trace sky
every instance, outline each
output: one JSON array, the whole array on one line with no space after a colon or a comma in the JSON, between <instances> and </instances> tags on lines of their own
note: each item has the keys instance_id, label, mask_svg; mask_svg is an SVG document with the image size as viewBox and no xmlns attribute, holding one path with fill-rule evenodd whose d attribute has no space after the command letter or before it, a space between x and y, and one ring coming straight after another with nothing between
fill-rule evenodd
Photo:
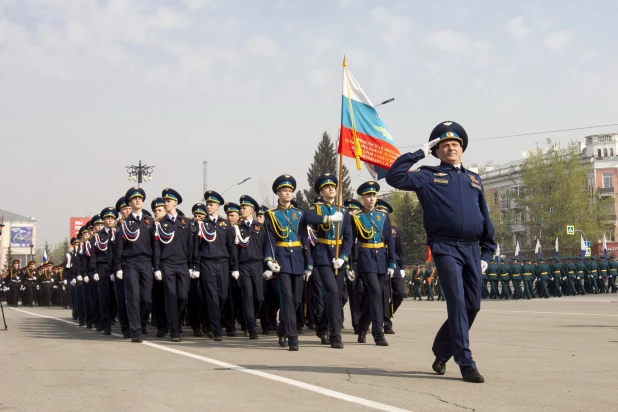
<instances>
[{"instance_id":1,"label":"sky","mask_svg":"<svg viewBox=\"0 0 618 412\"><path fill-rule=\"evenodd\" d=\"M418 150L438 123L453 119L465 128L471 141L464 155L464 164L504 163L520 158L522 151L545 145L546 138L565 143L591 134L618 132L618 126L570 132L474 142L487 137L618 123L618 81L617 25L618 3L610 1L522 1L356 0L270 1L228 0L0 0L0 208L37 219L37 248L47 240L52 246L69 235L69 216L90 216L113 204L131 187L125 167L142 162L155 166L152 181L144 184L148 204L168 186L178 190L185 200L179 208L187 213L203 196L203 160L208 162L208 188L224 194L225 201L236 201L244 193L261 200L271 197L270 185L281 173L295 176L301 189L308 188L306 174L323 131L337 137L340 120L342 61L346 54L348 67L374 104L392 97L396 100L380 108L380 114L401 152ZM370 179L367 170L351 170L354 187ZM231 186L248 177L252 178L240 186ZM343 163L355 169L353 158ZM419 164L436 164L431 157Z\"/></svg>"}]
</instances>

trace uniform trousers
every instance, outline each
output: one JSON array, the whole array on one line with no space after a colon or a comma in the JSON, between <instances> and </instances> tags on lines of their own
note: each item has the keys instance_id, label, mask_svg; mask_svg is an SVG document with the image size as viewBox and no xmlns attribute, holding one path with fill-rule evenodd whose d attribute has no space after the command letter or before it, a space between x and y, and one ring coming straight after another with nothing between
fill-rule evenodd
<instances>
[{"instance_id":1,"label":"uniform trousers","mask_svg":"<svg viewBox=\"0 0 618 412\"><path fill-rule=\"evenodd\" d=\"M302 298L304 283L304 278L302 274L297 275L280 272L276 274L277 285L280 299L279 322L277 329L277 335L280 337L287 337L289 341L294 342L298 340L298 331L297 327L302 327L302 325L297 325L297 312L299 311Z\"/></svg>"},{"instance_id":2,"label":"uniform trousers","mask_svg":"<svg viewBox=\"0 0 618 412\"><path fill-rule=\"evenodd\" d=\"M152 263L150 259L142 260L127 260L122 263L123 277L127 310L127 315L131 338L140 337L142 328L147 326L143 320L150 306L154 275L152 268Z\"/></svg>"},{"instance_id":3,"label":"uniform trousers","mask_svg":"<svg viewBox=\"0 0 618 412\"><path fill-rule=\"evenodd\" d=\"M385 276L386 285L384 291L384 328L392 328L391 316L393 316L402 302L405 296L404 281L399 272L399 268L398 268L391 279L388 279L388 276ZM391 304L389 301L389 294L392 301L392 315L391 312ZM390 293L389 286L389 281L392 292L392 294Z\"/></svg>"},{"instance_id":4,"label":"uniform trousers","mask_svg":"<svg viewBox=\"0 0 618 412\"><path fill-rule=\"evenodd\" d=\"M240 275L238 281L240 287L242 310L244 320L244 324L249 333L256 333L256 313L259 313L264 297L263 272L263 263L261 260L254 262L240 263L239 268Z\"/></svg>"},{"instance_id":5,"label":"uniform trousers","mask_svg":"<svg viewBox=\"0 0 618 412\"><path fill-rule=\"evenodd\" d=\"M90 305L92 317L91 316L92 321L90 323L94 325L97 329L101 328L102 321L101 320L100 301L99 297L98 282L95 282L91 275L89 277L89 281L86 287L88 291L90 301Z\"/></svg>"},{"instance_id":6,"label":"uniform trousers","mask_svg":"<svg viewBox=\"0 0 618 412\"><path fill-rule=\"evenodd\" d=\"M361 301L361 297L358 291L358 280L355 276L354 280L350 280L347 276L345 280L349 298L348 302L350 310L351 317L351 321L354 331L358 333L358 323L361 313L360 303Z\"/></svg>"},{"instance_id":7,"label":"uniform trousers","mask_svg":"<svg viewBox=\"0 0 618 412\"><path fill-rule=\"evenodd\" d=\"M202 259L200 264L202 297L206 304L211 328L214 336L222 336L221 313L224 303L228 295L228 286L230 275L228 259L216 259L208 260Z\"/></svg>"},{"instance_id":8,"label":"uniform trousers","mask_svg":"<svg viewBox=\"0 0 618 412\"><path fill-rule=\"evenodd\" d=\"M187 264L169 263L162 261L160 267L163 279L162 279L165 307L165 316L169 325L171 337L179 337L180 333L180 315L184 310L187 304L190 284L190 276Z\"/></svg>"},{"instance_id":9,"label":"uniform trousers","mask_svg":"<svg viewBox=\"0 0 618 412\"><path fill-rule=\"evenodd\" d=\"M110 275L110 265L106 263L98 264L97 263L96 270L99 277L99 281L95 283L98 290L99 305L101 321L101 327L105 330L111 330L112 320L113 319L112 312L111 280Z\"/></svg>"},{"instance_id":10,"label":"uniform trousers","mask_svg":"<svg viewBox=\"0 0 618 412\"><path fill-rule=\"evenodd\" d=\"M322 292L324 309L316 325L316 333L320 334L330 330L330 337L336 339L341 339L342 309L342 303L341 298L345 276L346 274L345 269L339 269L337 276L331 266L316 266L318 274L318 278L319 286Z\"/></svg>"},{"instance_id":11,"label":"uniform trousers","mask_svg":"<svg viewBox=\"0 0 618 412\"><path fill-rule=\"evenodd\" d=\"M384 310L384 304L383 300L385 281L385 274L381 274L369 272L360 272L360 278L363 283L363 292L361 302L361 315L359 321L359 333L367 333L370 321L372 324L372 334L375 340L383 334Z\"/></svg>"},{"instance_id":12,"label":"uniform trousers","mask_svg":"<svg viewBox=\"0 0 618 412\"><path fill-rule=\"evenodd\" d=\"M168 320L166 314L166 302L164 290L164 281L159 281L155 279L153 282L151 301L152 300L151 310L153 315L155 325L158 331L165 331L168 327ZM161 269L162 273L164 271ZM187 273L188 275L188 268Z\"/></svg>"}]
</instances>

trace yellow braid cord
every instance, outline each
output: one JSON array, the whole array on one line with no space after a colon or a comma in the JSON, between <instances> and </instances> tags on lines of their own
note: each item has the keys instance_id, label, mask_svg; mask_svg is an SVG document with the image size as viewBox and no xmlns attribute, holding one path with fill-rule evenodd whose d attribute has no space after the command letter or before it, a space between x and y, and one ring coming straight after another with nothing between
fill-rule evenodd
<instances>
[{"instance_id":1,"label":"yellow braid cord","mask_svg":"<svg viewBox=\"0 0 618 412\"><path fill-rule=\"evenodd\" d=\"M326 232L328 232L330 231L332 226L332 222L329 221L326 225L322 224L319 224L319 230ZM320 205L316 205L316 212L318 216L322 216L322 213Z\"/></svg>"},{"instance_id":2,"label":"yellow braid cord","mask_svg":"<svg viewBox=\"0 0 618 412\"><path fill-rule=\"evenodd\" d=\"M282 239L287 239L289 236L289 227L283 228L280 224L278 220L275 216L273 212L269 210L268 212L270 216L273 228L274 231L277 236Z\"/></svg>"},{"instance_id":3,"label":"yellow braid cord","mask_svg":"<svg viewBox=\"0 0 618 412\"><path fill-rule=\"evenodd\" d=\"M348 93L348 99L352 130L354 141L354 151L356 160L356 164L357 170L361 170L362 168L360 159L362 155L362 149L359 140L357 136L355 125L355 120L351 95L349 81L349 75L347 65L344 59L344 69L345 73L346 85Z\"/></svg>"},{"instance_id":4,"label":"yellow braid cord","mask_svg":"<svg viewBox=\"0 0 618 412\"><path fill-rule=\"evenodd\" d=\"M363 239L368 240L373 238L375 234L374 228L372 226L370 231L367 230L362 223L357 215L353 216L355 224L358 230L358 232Z\"/></svg>"}]
</instances>

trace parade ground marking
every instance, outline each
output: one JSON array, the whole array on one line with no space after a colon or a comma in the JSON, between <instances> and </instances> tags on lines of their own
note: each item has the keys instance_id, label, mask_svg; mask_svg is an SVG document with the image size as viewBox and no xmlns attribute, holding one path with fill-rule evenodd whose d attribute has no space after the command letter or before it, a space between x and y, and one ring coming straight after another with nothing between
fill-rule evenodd
<instances>
[{"instance_id":1,"label":"parade ground marking","mask_svg":"<svg viewBox=\"0 0 618 412\"><path fill-rule=\"evenodd\" d=\"M412 412L412 411L376 402L324 388L314 385L256 370L251 369L195 354L153 343L145 341L141 344L157 349L184 356L215 365L227 369L245 373L278 382L286 384L327 396L381 411L404 412ZM76 322L19 309L11 307L10 309L20 312L39 317L46 318L73 325L77 325ZM120 334L112 333L113 336L122 337Z\"/></svg>"},{"instance_id":2,"label":"parade ground marking","mask_svg":"<svg viewBox=\"0 0 618 412\"><path fill-rule=\"evenodd\" d=\"M557 312L535 311L528 311L506 310L500 310L483 309L478 313L485 312L493 312L500 313L519 314L517 313L526 314L542 314L565 315L571 315L590 316L613 317L618 317L618 314L604 314L590 313L568 312ZM422 308L399 308L399 310L403 310L436 311L441 311L446 312L446 308L436 309Z\"/></svg>"}]
</instances>

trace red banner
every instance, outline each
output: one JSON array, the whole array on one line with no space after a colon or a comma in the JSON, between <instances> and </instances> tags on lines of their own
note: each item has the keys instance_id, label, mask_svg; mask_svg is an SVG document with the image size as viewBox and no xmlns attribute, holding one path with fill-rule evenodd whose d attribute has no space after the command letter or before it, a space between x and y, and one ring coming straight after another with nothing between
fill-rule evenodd
<instances>
[{"instance_id":1,"label":"red banner","mask_svg":"<svg viewBox=\"0 0 618 412\"><path fill-rule=\"evenodd\" d=\"M70 220L70 232L69 240L77 236L78 233L82 226L86 225L87 223L90 219L90 217L71 217Z\"/></svg>"}]
</instances>

